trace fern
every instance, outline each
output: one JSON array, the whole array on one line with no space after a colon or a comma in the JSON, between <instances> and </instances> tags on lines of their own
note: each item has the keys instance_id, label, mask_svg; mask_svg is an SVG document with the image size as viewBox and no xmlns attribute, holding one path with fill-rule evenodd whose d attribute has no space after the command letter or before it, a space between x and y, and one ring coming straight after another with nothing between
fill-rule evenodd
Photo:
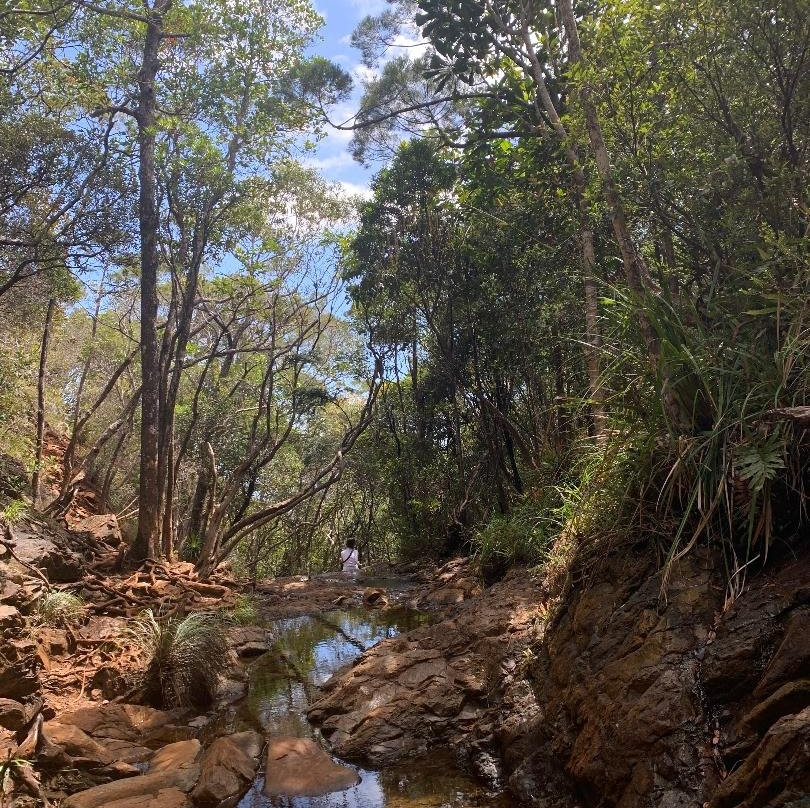
<instances>
[{"instance_id":1,"label":"fern","mask_svg":"<svg viewBox=\"0 0 810 808\"><path fill-rule=\"evenodd\" d=\"M779 471L785 468L784 453L785 449L784 442L777 433L769 437L763 444L755 445L750 444L741 446L737 448L735 463L737 473L740 478L746 481L752 493L756 493L762 490L767 483L775 479Z\"/></svg>"}]
</instances>

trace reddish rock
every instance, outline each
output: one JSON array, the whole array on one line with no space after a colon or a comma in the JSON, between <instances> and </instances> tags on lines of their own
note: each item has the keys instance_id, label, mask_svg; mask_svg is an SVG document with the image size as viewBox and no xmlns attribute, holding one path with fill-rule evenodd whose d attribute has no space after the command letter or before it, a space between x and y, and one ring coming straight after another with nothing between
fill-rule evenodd
<instances>
[{"instance_id":1,"label":"reddish rock","mask_svg":"<svg viewBox=\"0 0 810 808\"><path fill-rule=\"evenodd\" d=\"M116 739L133 742L141 742L157 738L162 729L171 723L178 717L177 713L166 712L140 705L122 704L106 704L85 708L60 715L58 720L64 724L70 724L78 727L96 738Z\"/></svg>"},{"instance_id":2,"label":"reddish rock","mask_svg":"<svg viewBox=\"0 0 810 808\"><path fill-rule=\"evenodd\" d=\"M23 623L22 616L16 607L8 604L0 604L0 633L12 633L20 630Z\"/></svg>"},{"instance_id":3,"label":"reddish rock","mask_svg":"<svg viewBox=\"0 0 810 808\"><path fill-rule=\"evenodd\" d=\"M200 774L200 743L196 739L167 745L155 753L145 774L115 781L97 786L70 796L62 804L63 808L108 808L123 803L124 808L147 806L158 808L188 804L179 800L178 793L183 795L192 789Z\"/></svg>"},{"instance_id":4,"label":"reddish rock","mask_svg":"<svg viewBox=\"0 0 810 808\"><path fill-rule=\"evenodd\" d=\"M237 801L246 792L255 776L263 743L262 737L257 733L250 731L216 739L204 753L201 764L201 774L198 782L192 793L195 804L207 808Z\"/></svg>"},{"instance_id":5,"label":"reddish rock","mask_svg":"<svg viewBox=\"0 0 810 808\"><path fill-rule=\"evenodd\" d=\"M388 605L388 598L387 598L384 590L377 588L368 588L363 591L363 603L367 606L374 608L380 608Z\"/></svg>"},{"instance_id":6,"label":"reddish rock","mask_svg":"<svg viewBox=\"0 0 810 808\"><path fill-rule=\"evenodd\" d=\"M720 784L710 803L710 808L781 808L790 804L799 808L810 793L810 707L798 713L781 718L769 729L762 741L743 763Z\"/></svg>"},{"instance_id":7,"label":"reddish rock","mask_svg":"<svg viewBox=\"0 0 810 808\"><path fill-rule=\"evenodd\" d=\"M151 794L134 796L107 803L104 808L191 808L192 804L185 793L181 790L174 788L160 790Z\"/></svg>"},{"instance_id":8,"label":"reddish rock","mask_svg":"<svg viewBox=\"0 0 810 808\"><path fill-rule=\"evenodd\" d=\"M313 741L308 739L278 736L269 738L265 778L264 793L270 796L318 796L347 789L357 784L359 780L357 773L349 767L335 763L328 754Z\"/></svg>"},{"instance_id":9,"label":"reddish rock","mask_svg":"<svg viewBox=\"0 0 810 808\"><path fill-rule=\"evenodd\" d=\"M41 627L37 633L37 641L49 657L56 657L64 655L68 652L68 646L67 633L63 630L47 627Z\"/></svg>"},{"instance_id":10,"label":"reddish rock","mask_svg":"<svg viewBox=\"0 0 810 808\"><path fill-rule=\"evenodd\" d=\"M87 516L72 523L71 530L75 532L87 532L94 540L116 547L121 544L123 539L118 521L115 514L97 514Z\"/></svg>"},{"instance_id":11,"label":"reddish rock","mask_svg":"<svg viewBox=\"0 0 810 808\"><path fill-rule=\"evenodd\" d=\"M0 726L8 730L17 731L26 723L27 719L25 706L21 703L12 699L0 698Z\"/></svg>"}]
</instances>

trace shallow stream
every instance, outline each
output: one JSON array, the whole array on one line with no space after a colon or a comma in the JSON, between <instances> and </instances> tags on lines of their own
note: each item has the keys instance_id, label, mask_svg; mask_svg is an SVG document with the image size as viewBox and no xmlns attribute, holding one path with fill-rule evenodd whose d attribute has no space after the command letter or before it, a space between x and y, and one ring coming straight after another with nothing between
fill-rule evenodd
<instances>
[{"instance_id":1,"label":"shallow stream","mask_svg":"<svg viewBox=\"0 0 810 808\"><path fill-rule=\"evenodd\" d=\"M380 611L357 609L335 611L278 621L269 626L273 632L276 649L259 658L249 668L248 696L239 704L234 723L237 729L256 729L266 734L279 734L320 740L318 731L307 722L306 715L312 692L337 670L380 641L416 627L428 620L424 614L403 608L392 608ZM263 776L259 777L239 804L239 808L409 808L507 808L511 803L502 796L492 795L479 783L466 775L455 766L448 751L439 750L424 758L411 759L378 771L354 766L362 780L353 788L319 797L269 797L263 794Z\"/></svg>"}]
</instances>

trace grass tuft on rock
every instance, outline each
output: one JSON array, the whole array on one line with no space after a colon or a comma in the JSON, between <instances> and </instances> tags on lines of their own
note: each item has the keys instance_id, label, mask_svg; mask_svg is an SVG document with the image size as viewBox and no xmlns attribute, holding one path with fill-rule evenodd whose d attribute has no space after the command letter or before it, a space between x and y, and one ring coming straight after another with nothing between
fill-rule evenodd
<instances>
[{"instance_id":1,"label":"grass tuft on rock","mask_svg":"<svg viewBox=\"0 0 810 808\"><path fill-rule=\"evenodd\" d=\"M229 652L221 620L217 615L206 613L193 613L181 618L156 616L150 608L136 619L131 629L132 638L145 655L147 660L143 675L144 696L147 702L161 708L190 707L204 708L210 705L216 696L220 678L228 664Z\"/></svg>"},{"instance_id":2,"label":"grass tuft on rock","mask_svg":"<svg viewBox=\"0 0 810 808\"><path fill-rule=\"evenodd\" d=\"M70 591L51 590L44 593L38 601L36 614L38 623L49 626L57 626L79 622L85 616L85 604L81 597Z\"/></svg>"}]
</instances>

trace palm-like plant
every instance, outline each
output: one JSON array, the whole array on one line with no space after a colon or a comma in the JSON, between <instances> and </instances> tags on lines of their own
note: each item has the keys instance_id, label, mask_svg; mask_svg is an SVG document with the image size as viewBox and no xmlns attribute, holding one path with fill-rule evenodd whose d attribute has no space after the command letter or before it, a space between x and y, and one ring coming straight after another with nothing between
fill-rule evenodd
<instances>
[{"instance_id":1,"label":"palm-like plant","mask_svg":"<svg viewBox=\"0 0 810 808\"><path fill-rule=\"evenodd\" d=\"M228 648L221 621L215 614L193 613L181 618L156 616L152 610L146 610L134 623L131 629L131 636L148 659L143 674L145 697L148 702L162 708L185 707L206 707L215 699L220 677L228 665Z\"/></svg>"}]
</instances>

